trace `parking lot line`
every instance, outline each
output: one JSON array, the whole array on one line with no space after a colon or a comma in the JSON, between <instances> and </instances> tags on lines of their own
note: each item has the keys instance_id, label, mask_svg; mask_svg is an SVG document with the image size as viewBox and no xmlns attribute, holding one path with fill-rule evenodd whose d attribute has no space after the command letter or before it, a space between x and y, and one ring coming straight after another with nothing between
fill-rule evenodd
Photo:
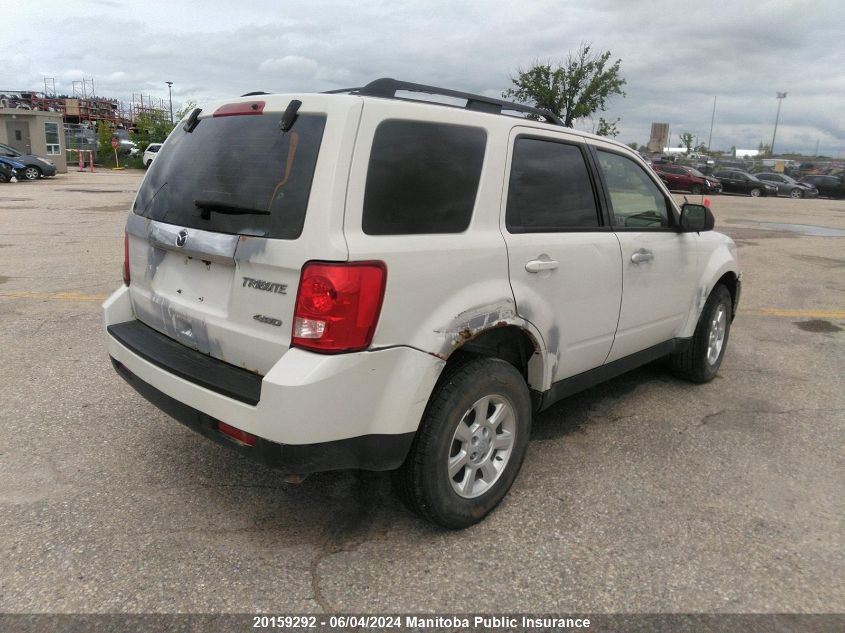
<instances>
[{"instance_id":1,"label":"parking lot line","mask_svg":"<svg viewBox=\"0 0 845 633\"><path fill-rule=\"evenodd\" d=\"M76 292L43 292L21 291L19 292L8 292L0 293L0 297L5 298L30 299L37 300L51 300L73 302L103 302L108 296L108 294L88 294Z\"/></svg>"}]
</instances>

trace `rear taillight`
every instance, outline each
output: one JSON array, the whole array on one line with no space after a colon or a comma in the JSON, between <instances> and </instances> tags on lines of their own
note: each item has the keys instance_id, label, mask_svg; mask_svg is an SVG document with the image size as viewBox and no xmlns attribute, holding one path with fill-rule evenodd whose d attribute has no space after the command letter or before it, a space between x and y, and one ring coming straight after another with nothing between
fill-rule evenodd
<instances>
[{"instance_id":1,"label":"rear taillight","mask_svg":"<svg viewBox=\"0 0 845 633\"><path fill-rule=\"evenodd\" d=\"M370 345L378 321L386 284L386 266L381 262L329 263L313 262L303 266L296 302L291 345L319 352L332 353L363 350Z\"/></svg>"},{"instance_id":2,"label":"rear taillight","mask_svg":"<svg viewBox=\"0 0 845 633\"><path fill-rule=\"evenodd\" d=\"M130 283L129 253L128 233L125 232L124 237L124 249L123 272L123 280L124 284L128 286Z\"/></svg>"}]
</instances>

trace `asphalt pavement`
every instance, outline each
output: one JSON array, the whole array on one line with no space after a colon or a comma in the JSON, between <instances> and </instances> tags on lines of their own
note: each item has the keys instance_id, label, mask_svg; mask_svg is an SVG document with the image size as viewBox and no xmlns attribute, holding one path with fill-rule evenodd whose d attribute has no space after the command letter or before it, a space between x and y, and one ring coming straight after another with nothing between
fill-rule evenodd
<instances>
[{"instance_id":1,"label":"asphalt pavement","mask_svg":"<svg viewBox=\"0 0 845 633\"><path fill-rule=\"evenodd\" d=\"M461 532L448 532L423 522L399 504L384 473L340 472L314 475L298 486L285 483L282 474L251 463L187 430L141 399L113 372L105 350L99 303L121 283L123 224L141 172L71 173L40 182L0 185L0 571L0 611L7 612L547 612L845 612L845 502L845 201L713 196L717 227L736 238L744 276L742 301L719 377L707 385L692 385L672 378L657 362L565 400L537 417L524 468L507 498L483 523Z\"/></svg>"}]
</instances>

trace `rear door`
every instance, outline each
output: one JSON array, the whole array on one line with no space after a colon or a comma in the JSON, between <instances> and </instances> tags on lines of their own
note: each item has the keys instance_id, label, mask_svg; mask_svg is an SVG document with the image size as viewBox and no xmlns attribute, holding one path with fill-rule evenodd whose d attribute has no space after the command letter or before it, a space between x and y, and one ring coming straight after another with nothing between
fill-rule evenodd
<instances>
[{"instance_id":1,"label":"rear door","mask_svg":"<svg viewBox=\"0 0 845 633\"><path fill-rule=\"evenodd\" d=\"M157 154L141 186L127 224L131 280L130 293L136 317L145 324L202 353L264 375L289 348L292 317L301 268L308 259L346 260L347 252L342 234L343 191L361 100L348 97L303 96L297 120L289 131L280 130L281 116L293 97L269 96L257 101L241 100L205 112L191 132L180 123Z\"/></svg>"},{"instance_id":2,"label":"rear door","mask_svg":"<svg viewBox=\"0 0 845 633\"><path fill-rule=\"evenodd\" d=\"M597 184L588 166L589 152L577 136L516 127L511 134L505 212L502 219L502 230L507 244L510 278L518 313L536 326L544 338L547 350L557 361L551 379L557 381L602 365L610 351L617 323L622 292L620 248L617 238L603 220L597 198Z\"/></svg>"}]
</instances>

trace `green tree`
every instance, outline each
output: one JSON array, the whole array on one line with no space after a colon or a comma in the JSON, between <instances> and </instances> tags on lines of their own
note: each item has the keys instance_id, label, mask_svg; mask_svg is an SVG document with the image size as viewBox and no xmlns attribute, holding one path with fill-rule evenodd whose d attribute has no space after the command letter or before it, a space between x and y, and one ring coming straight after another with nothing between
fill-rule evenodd
<instances>
[{"instance_id":1,"label":"green tree","mask_svg":"<svg viewBox=\"0 0 845 633\"><path fill-rule=\"evenodd\" d=\"M615 138L619 133L617 126L620 120L618 117L615 121L609 121L600 116L598 125L595 133L600 136L613 137Z\"/></svg>"},{"instance_id":2,"label":"green tree","mask_svg":"<svg viewBox=\"0 0 845 633\"><path fill-rule=\"evenodd\" d=\"M533 103L536 107L549 110L561 118L567 127L572 127L575 120L589 116L598 111L605 111L608 100L615 95L626 96L622 88L626 82L620 73L621 59L610 63L611 51L594 53L591 44L582 43L577 52L569 54L564 62L552 67L551 63L537 63L528 70L518 69L516 77L510 77L514 86L503 93L504 98L514 98L523 103Z\"/></svg>"},{"instance_id":3,"label":"green tree","mask_svg":"<svg viewBox=\"0 0 845 633\"><path fill-rule=\"evenodd\" d=\"M135 121L133 127L130 131L130 139L135 142L138 149L141 152L145 151L149 143L164 142L173 127L170 122L168 113L161 111L151 111L138 116Z\"/></svg>"},{"instance_id":4,"label":"green tree","mask_svg":"<svg viewBox=\"0 0 845 633\"><path fill-rule=\"evenodd\" d=\"M631 142L626 145L629 147L633 150L636 151L638 151L639 145L637 142Z\"/></svg>"},{"instance_id":5,"label":"green tree","mask_svg":"<svg viewBox=\"0 0 845 633\"><path fill-rule=\"evenodd\" d=\"M685 132L680 135L681 142L688 152L692 150L695 140L695 136L691 133Z\"/></svg>"},{"instance_id":6,"label":"green tree","mask_svg":"<svg viewBox=\"0 0 845 633\"><path fill-rule=\"evenodd\" d=\"M111 145L111 140L114 134L112 128L104 121L100 121L97 125L97 148L98 158L110 155L113 151Z\"/></svg>"},{"instance_id":7,"label":"green tree","mask_svg":"<svg viewBox=\"0 0 845 633\"><path fill-rule=\"evenodd\" d=\"M174 121L177 122L181 120L198 106L195 101L188 101L183 104L182 108L179 109L174 116Z\"/></svg>"},{"instance_id":8,"label":"green tree","mask_svg":"<svg viewBox=\"0 0 845 633\"><path fill-rule=\"evenodd\" d=\"M709 152L709 148L703 143L699 143L694 149L695 152L703 154L707 154Z\"/></svg>"}]
</instances>

